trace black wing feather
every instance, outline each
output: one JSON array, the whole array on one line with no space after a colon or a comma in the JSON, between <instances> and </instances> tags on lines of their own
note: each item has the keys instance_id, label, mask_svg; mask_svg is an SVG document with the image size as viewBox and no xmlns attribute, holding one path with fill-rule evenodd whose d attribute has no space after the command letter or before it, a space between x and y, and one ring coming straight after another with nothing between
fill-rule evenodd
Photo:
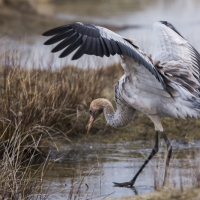
<instances>
[{"instance_id":1,"label":"black wing feather","mask_svg":"<svg viewBox=\"0 0 200 200\"><path fill-rule=\"evenodd\" d=\"M79 47L81 45L82 41L81 35L79 35L77 39L76 39L74 43L72 43L63 51L59 57L61 58L66 56L67 55L68 55L76 49L78 48L76 47Z\"/></svg>"},{"instance_id":2,"label":"black wing feather","mask_svg":"<svg viewBox=\"0 0 200 200\"><path fill-rule=\"evenodd\" d=\"M96 44L97 42L96 46L97 45L96 49L97 47L96 52L97 50L97 55L99 55L101 57L105 56L104 55L104 50L101 43L100 39L96 39Z\"/></svg>"},{"instance_id":3,"label":"black wing feather","mask_svg":"<svg viewBox=\"0 0 200 200\"><path fill-rule=\"evenodd\" d=\"M44 36L52 36L63 32L67 31L71 29L70 25L65 25L63 26L57 27L53 29L47 31L42 34Z\"/></svg>"},{"instance_id":4,"label":"black wing feather","mask_svg":"<svg viewBox=\"0 0 200 200\"><path fill-rule=\"evenodd\" d=\"M53 54L55 52L57 52L63 49L74 41L77 37L77 33L75 31L72 35L61 42L54 48L52 50Z\"/></svg>"},{"instance_id":5,"label":"black wing feather","mask_svg":"<svg viewBox=\"0 0 200 200\"><path fill-rule=\"evenodd\" d=\"M100 42L102 46L102 50L104 55L108 57L109 55L109 51L102 38L99 38Z\"/></svg>"},{"instance_id":6,"label":"black wing feather","mask_svg":"<svg viewBox=\"0 0 200 200\"><path fill-rule=\"evenodd\" d=\"M107 48L110 55L114 55L117 54L113 51L112 46L109 40L110 39L104 38L103 39L103 40Z\"/></svg>"},{"instance_id":7,"label":"black wing feather","mask_svg":"<svg viewBox=\"0 0 200 200\"><path fill-rule=\"evenodd\" d=\"M56 35L51 38L44 43L44 45L50 45L60 41L70 36L74 31L72 30L68 30L67 32L63 32Z\"/></svg>"},{"instance_id":8,"label":"black wing feather","mask_svg":"<svg viewBox=\"0 0 200 200\"><path fill-rule=\"evenodd\" d=\"M87 37L86 48L84 50L86 54L91 55L92 55L90 50L91 48L92 43L91 45L92 38L91 37Z\"/></svg>"},{"instance_id":9,"label":"black wing feather","mask_svg":"<svg viewBox=\"0 0 200 200\"><path fill-rule=\"evenodd\" d=\"M129 50L128 52L128 48L123 44L119 42L118 43L118 44L121 50L122 54L126 54L125 55L131 56Z\"/></svg>"},{"instance_id":10,"label":"black wing feather","mask_svg":"<svg viewBox=\"0 0 200 200\"><path fill-rule=\"evenodd\" d=\"M93 38L94 46L93 44L94 53L96 56L100 56L103 57L100 55L104 55L102 53L102 47L100 42L98 38Z\"/></svg>"},{"instance_id":11,"label":"black wing feather","mask_svg":"<svg viewBox=\"0 0 200 200\"><path fill-rule=\"evenodd\" d=\"M98 52L97 47L98 49L98 45L97 40L99 39L94 38L90 39L93 40L91 42L91 46L90 51L91 55L95 55L98 56L99 55Z\"/></svg>"},{"instance_id":12,"label":"black wing feather","mask_svg":"<svg viewBox=\"0 0 200 200\"><path fill-rule=\"evenodd\" d=\"M121 55L122 53L122 52L117 42L113 40L110 40L111 45L117 54Z\"/></svg>"},{"instance_id":13,"label":"black wing feather","mask_svg":"<svg viewBox=\"0 0 200 200\"><path fill-rule=\"evenodd\" d=\"M87 37L85 34L82 38L82 44L79 48L75 53L72 58L72 60L75 60L80 58L85 52L86 47L87 43Z\"/></svg>"},{"instance_id":14,"label":"black wing feather","mask_svg":"<svg viewBox=\"0 0 200 200\"><path fill-rule=\"evenodd\" d=\"M44 33L43 36L54 36L44 44L51 44L55 42L61 41L51 52L56 52L66 48L59 57L64 57L68 55L72 52L77 49L72 59L78 59L84 54L100 56L104 56L104 55L108 56L117 54L122 55L126 55L131 57L137 62L143 65L158 79L158 81L162 83L163 87L167 90L164 82L162 77L147 56L143 55L133 43L112 32L102 27L100 27L90 24L84 24L79 22L72 24L55 28ZM66 34L67 38L63 40L63 35ZM199 56L196 61L199 62Z\"/></svg>"}]
</instances>

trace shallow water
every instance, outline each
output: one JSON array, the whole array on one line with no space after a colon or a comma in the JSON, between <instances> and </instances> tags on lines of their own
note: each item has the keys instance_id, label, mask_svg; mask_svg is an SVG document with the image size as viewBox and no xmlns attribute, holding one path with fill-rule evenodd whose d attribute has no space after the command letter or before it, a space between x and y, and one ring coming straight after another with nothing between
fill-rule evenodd
<instances>
[{"instance_id":1,"label":"shallow water","mask_svg":"<svg viewBox=\"0 0 200 200\"><path fill-rule=\"evenodd\" d=\"M70 151L67 144L66 149L64 144L59 147L61 150L57 152L51 152L52 159L61 159L55 163L50 171L46 174L45 178L51 182L51 187L50 192L55 193L50 196L53 199L65 198L70 196L71 193L74 200L76 196L82 199L102 199L108 197L118 197L129 196L146 193L155 190L156 187L162 186L165 166L164 157L166 148L163 140L161 140L159 152L145 168L136 181L134 189L128 188L122 188L114 187L112 182L122 182L129 181L141 166L145 159L149 154L154 144L154 141L145 141L129 142L113 144L92 143L75 145ZM169 180L171 184L180 189L182 183L183 186L191 186L195 181L195 177L196 170L199 170L200 154L200 141L193 141L189 143L185 143L180 141L172 141L173 149L173 153L170 165L170 175Z\"/></svg>"},{"instance_id":2,"label":"shallow water","mask_svg":"<svg viewBox=\"0 0 200 200\"><path fill-rule=\"evenodd\" d=\"M151 150L154 144L153 141L137 141L137 142L110 144L92 143L76 145L69 152L69 146L64 144L59 152L51 152L52 159L60 159L53 166L45 178L51 182L51 187L50 192L52 192L51 199L65 199L72 194L74 200L76 195L83 199L102 199L108 197L119 197L146 193L150 191L154 191L156 186L162 185L165 164L164 161L165 143L161 142L159 152L146 167L138 178L135 184L135 189L113 187L113 182L120 182L129 181L137 171ZM200 52L200 0L194 0L187 1L179 0L128 0L124 1L118 0L107 1L103 0L96 1L90 0L82 1L84 0L68 1L64 4L58 3L63 1L49 1L57 3L55 4L38 0L36 7L41 14L52 15L58 18L66 19L66 21L81 21L115 27L115 31L125 37L135 39L136 44L147 53L153 53L154 47L154 38L152 26L153 22L160 20L167 20L173 24L180 32ZM89 66L93 67L109 65L118 61L118 56L103 59L86 55L77 61L70 61L70 56L63 59L58 58L59 53L53 55L49 52L51 48L42 44L47 39L37 34L37 36L26 36L21 41L8 37L0 38L0 59L2 51L13 51L14 48L19 50L21 66L40 68L46 68L50 66L55 69L70 64L76 65L83 68ZM173 157L170 164L170 170L171 174L169 179L172 184L179 188L182 181L182 184L191 186L195 180L195 171L198 167L200 162L200 141L194 141L190 144L173 141ZM41 34L45 31L41 29Z\"/></svg>"}]
</instances>

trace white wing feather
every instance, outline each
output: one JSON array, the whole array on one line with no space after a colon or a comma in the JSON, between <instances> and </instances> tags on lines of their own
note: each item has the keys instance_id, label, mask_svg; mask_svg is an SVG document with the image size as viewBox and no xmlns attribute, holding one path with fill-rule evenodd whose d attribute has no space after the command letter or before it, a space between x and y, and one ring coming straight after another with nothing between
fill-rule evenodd
<instances>
[{"instance_id":1,"label":"white wing feather","mask_svg":"<svg viewBox=\"0 0 200 200\"><path fill-rule=\"evenodd\" d=\"M200 73L200 56L196 50L188 43L189 42L172 29L163 24L159 22L155 22L153 28L154 26L154 31L156 38L156 42L155 49L156 51L152 58L154 64L158 69L163 76L165 83L173 89L173 90L178 91L183 95L183 99L186 96L190 98L194 95L199 97L199 91L200 85L199 81ZM190 95L187 96L189 91Z\"/></svg>"}]
</instances>

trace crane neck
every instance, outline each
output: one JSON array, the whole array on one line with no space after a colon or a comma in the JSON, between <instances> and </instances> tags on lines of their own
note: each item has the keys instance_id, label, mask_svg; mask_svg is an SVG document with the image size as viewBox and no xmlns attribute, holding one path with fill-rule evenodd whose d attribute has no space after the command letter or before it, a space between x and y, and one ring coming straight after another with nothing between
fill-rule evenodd
<instances>
[{"instance_id":1,"label":"crane neck","mask_svg":"<svg viewBox=\"0 0 200 200\"><path fill-rule=\"evenodd\" d=\"M137 111L128 105L124 103L122 104L117 104L117 110L115 111L112 104L109 100L105 99L102 99L102 104L104 115L108 124L113 127L117 128L122 127L126 125L132 121L134 117L135 111Z\"/></svg>"}]
</instances>

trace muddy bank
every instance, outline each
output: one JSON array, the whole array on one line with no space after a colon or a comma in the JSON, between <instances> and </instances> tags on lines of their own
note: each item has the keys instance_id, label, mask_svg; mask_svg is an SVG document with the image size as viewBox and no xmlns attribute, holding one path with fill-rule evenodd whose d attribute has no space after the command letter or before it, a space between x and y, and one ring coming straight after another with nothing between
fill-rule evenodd
<instances>
[{"instance_id":1,"label":"muddy bank","mask_svg":"<svg viewBox=\"0 0 200 200\"><path fill-rule=\"evenodd\" d=\"M124 197L120 198L110 198L106 200L199 200L200 198L200 188L198 187L193 187L195 188L185 189L183 190L185 191L177 190L172 189L174 188L163 189L162 191L158 191L150 193L144 194L144 195Z\"/></svg>"}]
</instances>

